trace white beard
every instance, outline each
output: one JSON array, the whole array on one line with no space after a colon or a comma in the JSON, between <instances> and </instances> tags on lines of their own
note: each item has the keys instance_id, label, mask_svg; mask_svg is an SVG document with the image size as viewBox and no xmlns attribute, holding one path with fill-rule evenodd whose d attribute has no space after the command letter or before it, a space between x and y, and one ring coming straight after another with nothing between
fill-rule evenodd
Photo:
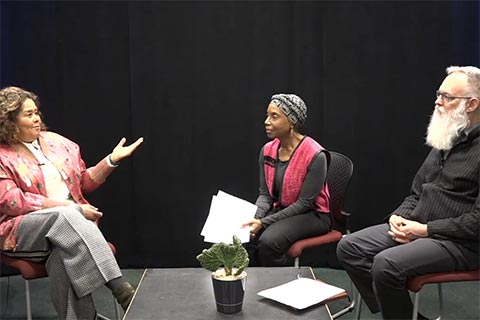
<instances>
[{"instance_id":1,"label":"white beard","mask_svg":"<svg viewBox=\"0 0 480 320\"><path fill-rule=\"evenodd\" d=\"M462 130L466 128L469 124L469 119L466 110L466 103L462 102L456 109L448 112L442 107L437 105L431 117L427 130L426 144L434 148L441 150L449 150L452 148L455 141L459 136Z\"/></svg>"}]
</instances>

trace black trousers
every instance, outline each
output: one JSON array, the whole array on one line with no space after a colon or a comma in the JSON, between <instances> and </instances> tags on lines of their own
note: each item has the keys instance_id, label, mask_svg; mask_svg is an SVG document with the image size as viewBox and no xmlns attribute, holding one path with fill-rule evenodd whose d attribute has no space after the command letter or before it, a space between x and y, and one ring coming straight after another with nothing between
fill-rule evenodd
<instances>
[{"instance_id":1,"label":"black trousers","mask_svg":"<svg viewBox=\"0 0 480 320\"><path fill-rule=\"evenodd\" d=\"M320 213L312 210L306 213L286 218L276 222L261 231L255 238L251 238L250 242L246 246L251 261L249 266L278 266L293 265L292 259L288 257L287 252L290 246L298 240L305 238L327 233L331 227L330 214L326 213Z\"/></svg>"},{"instance_id":2,"label":"black trousers","mask_svg":"<svg viewBox=\"0 0 480 320\"><path fill-rule=\"evenodd\" d=\"M479 267L479 254L450 241L428 238L420 238L406 244L399 244L388 235L389 225L386 223L366 228L342 238L337 247L337 255L341 264L349 275L367 305L372 313L381 312L384 319L411 319L413 311L413 305L406 284L407 280L413 276L435 272L444 272L458 270L472 270Z\"/></svg>"}]
</instances>

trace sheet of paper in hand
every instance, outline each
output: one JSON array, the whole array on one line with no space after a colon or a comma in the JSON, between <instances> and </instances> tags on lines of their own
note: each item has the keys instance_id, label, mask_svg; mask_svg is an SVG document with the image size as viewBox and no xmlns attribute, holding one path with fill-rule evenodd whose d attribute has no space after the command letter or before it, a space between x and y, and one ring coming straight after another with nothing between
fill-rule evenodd
<instances>
[{"instance_id":1,"label":"sheet of paper in hand","mask_svg":"<svg viewBox=\"0 0 480 320\"><path fill-rule=\"evenodd\" d=\"M216 243L222 242L227 243L232 243L233 234L239 237L242 243L250 241L250 232L248 227L244 228L240 226L253 218L257 209L257 206L247 201L224 192L220 190L217 195L213 195L211 203L210 210L203 228L201 232L205 242Z\"/></svg>"}]
</instances>

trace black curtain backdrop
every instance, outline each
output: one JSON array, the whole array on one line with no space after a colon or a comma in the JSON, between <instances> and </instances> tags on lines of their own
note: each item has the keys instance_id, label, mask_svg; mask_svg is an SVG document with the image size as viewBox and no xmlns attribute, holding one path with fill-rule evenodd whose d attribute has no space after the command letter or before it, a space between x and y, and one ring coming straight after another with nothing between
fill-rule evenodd
<instances>
[{"instance_id":1,"label":"black curtain backdrop","mask_svg":"<svg viewBox=\"0 0 480 320\"><path fill-rule=\"evenodd\" d=\"M42 112L50 129L66 136L80 144L86 163L92 165L109 153L123 135L131 142L139 136L145 136L145 143L132 158L125 160L102 188L86 197L105 213L100 226L107 238L117 245L121 267L153 267L198 266L195 257L206 245L199 233L208 214L211 197L220 189L253 202L258 192L258 151L267 140L263 128L265 111L271 95L278 92L296 93L307 102L308 116L305 132L329 149L346 153L356 165L345 208L352 213L352 228L356 230L379 222L400 203L409 190L413 176L429 150L424 143L425 130L434 104L434 92L440 84L449 65L479 65L479 1L402 2L388 1L289 2L225 1L161 2L96 1L20 2L1 1L1 86L16 85L35 92L40 96ZM327 258L317 255L318 262Z\"/></svg>"}]
</instances>

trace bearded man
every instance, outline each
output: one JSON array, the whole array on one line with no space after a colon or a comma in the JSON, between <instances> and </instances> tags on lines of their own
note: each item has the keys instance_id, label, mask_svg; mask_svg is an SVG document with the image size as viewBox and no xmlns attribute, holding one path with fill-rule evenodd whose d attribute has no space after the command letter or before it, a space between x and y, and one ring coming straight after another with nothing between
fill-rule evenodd
<instances>
[{"instance_id":1,"label":"bearded man","mask_svg":"<svg viewBox=\"0 0 480 320\"><path fill-rule=\"evenodd\" d=\"M338 243L337 254L340 262L350 277L372 313L381 312L384 319L412 319L413 305L406 286L407 280L412 277L429 273L479 269L480 164L480 69L476 67L461 67L453 66L446 69L447 75L436 94L435 108L427 132L426 142L432 149L414 178L410 195L406 197L402 204L386 218L384 224L368 227L345 237Z\"/></svg>"}]
</instances>

